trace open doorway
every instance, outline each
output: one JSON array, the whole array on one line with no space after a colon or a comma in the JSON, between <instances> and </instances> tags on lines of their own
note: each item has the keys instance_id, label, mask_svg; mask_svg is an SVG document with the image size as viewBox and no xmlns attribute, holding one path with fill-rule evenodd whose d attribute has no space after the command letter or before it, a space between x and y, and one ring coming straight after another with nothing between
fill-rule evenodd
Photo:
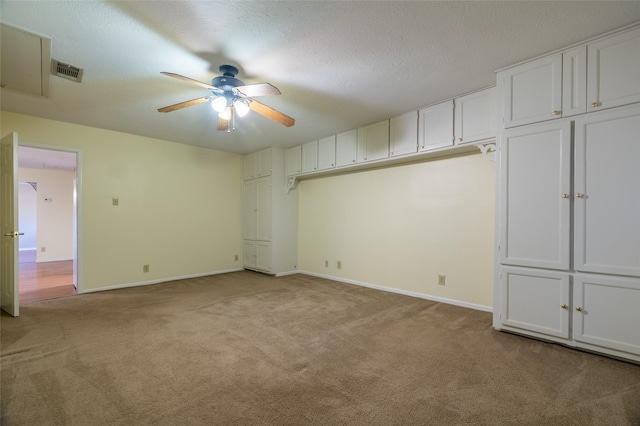
<instances>
[{"instance_id":1,"label":"open doorway","mask_svg":"<svg viewBox=\"0 0 640 426\"><path fill-rule=\"evenodd\" d=\"M26 302L61 297L74 294L78 291L77 272L77 184L78 152L19 145L18 150L18 210L20 231L24 233L19 242L19 296L21 302Z\"/></svg>"}]
</instances>

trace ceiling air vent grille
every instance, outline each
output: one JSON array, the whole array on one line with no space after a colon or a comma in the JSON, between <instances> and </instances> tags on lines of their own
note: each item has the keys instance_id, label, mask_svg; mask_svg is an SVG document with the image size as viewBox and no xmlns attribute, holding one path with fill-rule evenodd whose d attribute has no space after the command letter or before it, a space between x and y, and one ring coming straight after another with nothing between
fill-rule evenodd
<instances>
[{"instance_id":1,"label":"ceiling air vent grille","mask_svg":"<svg viewBox=\"0 0 640 426\"><path fill-rule=\"evenodd\" d=\"M66 79L80 83L82 78L83 73L83 69L64 63L52 59L52 74Z\"/></svg>"}]
</instances>

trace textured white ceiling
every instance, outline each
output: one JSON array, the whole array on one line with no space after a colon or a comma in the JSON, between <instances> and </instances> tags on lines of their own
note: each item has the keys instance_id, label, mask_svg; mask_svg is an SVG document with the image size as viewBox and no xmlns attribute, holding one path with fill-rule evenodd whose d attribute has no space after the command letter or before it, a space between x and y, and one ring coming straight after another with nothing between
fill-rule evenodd
<instances>
[{"instance_id":1,"label":"textured white ceiling","mask_svg":"<svg viewBox=\"0 0 640 426\"><path fill-rule=\"evenodd\" d=\"M470 91L495 84L495 70L635 22L640 20L640 2L598 1L541 2L381 1L118 1L0 1L0 21L52 38L52 58L85 69L82 84L51 76L48 100L3 90L0 102L4 110L239 153L251 152L271 145L289 147L386 118ZM207 103L164 114L155 111L160 107L207 95L209 91L159 74L163 71L174 72L209 83L223 63L239 67L239 77L247 84L267 81L281 89L281 97L263 97L258 100L297 119L294 127L287 128L252 112L238 123L235 133L217 132L215 115Z\"/></svg>"}]
</instances>

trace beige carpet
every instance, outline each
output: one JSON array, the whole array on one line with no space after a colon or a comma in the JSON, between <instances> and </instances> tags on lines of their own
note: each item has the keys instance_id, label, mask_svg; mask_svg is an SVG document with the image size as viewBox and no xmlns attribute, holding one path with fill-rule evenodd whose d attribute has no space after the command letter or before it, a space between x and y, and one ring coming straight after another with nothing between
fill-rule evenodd
<instances>
[{"instance_id":1,"label":"beige carpet","mask_svg":"<svg viewBox=\"0 0 640 426\"><path fill-rule=\"evenodd\" d=\"M1 317L1 420L6 425L516 425L640 425L640 366L492 330L491 314L301 275L276 278L249 272L234 273L31 303L22 306L20 318Z\"/></svg>"}]
</instances>

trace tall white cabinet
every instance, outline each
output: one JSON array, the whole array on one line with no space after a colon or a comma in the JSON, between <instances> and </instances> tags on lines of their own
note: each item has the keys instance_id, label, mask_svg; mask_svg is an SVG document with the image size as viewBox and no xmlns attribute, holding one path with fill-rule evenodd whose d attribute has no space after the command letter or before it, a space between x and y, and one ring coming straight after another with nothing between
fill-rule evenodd
<instances>
[{"instance_id":1,"label":"tall white cabinet","mask_svg":"<svg viewBox=\"0 0 640 426\"><path fill-rule=\"evenodd\" d=\"M640 99L637 95L640 91L640 31L637 27L498 72L498 88L502 101L502 129L498 142L498 180L497 272L494 299L494 326L498 329L532 336L591 351L640 362ZM606 55L601 49L611 49Z\"/></svg>"},{"instance_id":2,"label":"tall white cabinet","mask_svg":"<svg viewBox=\"0 0 640 426\"><path fill-rule=\"evenodd\" d=\"M294 272L297 268L297 246L298 190L287 190L285 175L285 151L280 148L272 147L245 156L243 220L243 268L270 274L279 275Z\"/></svg>"}]
</instances>

